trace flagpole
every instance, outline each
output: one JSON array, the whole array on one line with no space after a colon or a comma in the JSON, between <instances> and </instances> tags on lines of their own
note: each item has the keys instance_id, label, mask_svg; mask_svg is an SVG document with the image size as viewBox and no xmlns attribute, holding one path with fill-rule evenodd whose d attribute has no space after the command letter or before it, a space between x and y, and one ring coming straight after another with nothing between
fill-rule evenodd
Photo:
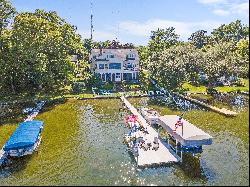
<instances>
[{"instance_id":1,"label":"flagpole","mask_svg":"<svg viewBox=\"0 0 250 187\"><path fill-rule=\"evenodd\" d=\"M182 124L182 138L183 136L183 122ZM181 115L181 119L184 114L183 112Z\"/></svg>"},{"instance_id":2,"label":"flagpole","mask_svg":"<svg viewBox=\"0 0 250 187\"><path fill-rule=\"evenodd\" d=\"M183 136L183 122L182 124L182 138Z\"/></svg>"}]
</instances>

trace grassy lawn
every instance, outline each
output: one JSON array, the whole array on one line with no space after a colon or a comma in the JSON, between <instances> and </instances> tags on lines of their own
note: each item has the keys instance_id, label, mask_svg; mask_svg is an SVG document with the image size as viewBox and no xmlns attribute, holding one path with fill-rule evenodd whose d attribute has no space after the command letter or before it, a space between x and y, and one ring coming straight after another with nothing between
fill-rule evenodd
<instances>
[{"instance_id":1,"label":"grassy lawn","mask_svg":"<svg viewBox=\"0 0 250 187\"><path fill-rule=\"evenodd\" d=\"M215 87L216 90L220 92L224 92L241 91L245 91L249 92L249 79L242 79L243 83L244 81L245 86L221 86ZM187 82L182 85L182 89L189 93L206 92L206 87L204 86L194 86L189 83L188 84Z\"/></svg>"},{"instance_id":2,"label":"grassy lawn","mask_svg":"<svg viewBox=\"0 0 250 187\"><path fill-rule=\"evenodd\" d=\"M199 87L191 85L190 83L185 83L182 85L182 89L187 90L188 93L192 93L196 92L194 93L199 92L206 92L206 87L204 86L197 86Z\"/></svg>"},{"instance_id":3,"label":"grassy lawn","mask_svg":"<svg viewBox=\"0 0 250 187\"><path fill-rule=\"evenodd\" d=\"M245 86L238 87L236 86L224 86L216 87L215 89L220 92L225 92L240 91L245 91L249 92L249 79L242 79L243 83L244 81Z\"/></svg>"}]
</instances>

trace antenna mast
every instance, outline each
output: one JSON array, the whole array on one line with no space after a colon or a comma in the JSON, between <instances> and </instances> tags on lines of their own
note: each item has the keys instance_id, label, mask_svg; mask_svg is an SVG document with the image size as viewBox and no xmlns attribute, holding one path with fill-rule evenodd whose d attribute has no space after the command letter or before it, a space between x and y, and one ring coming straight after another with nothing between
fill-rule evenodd
<instances>
[{"instance_id":1,"label":"antenna mast","mask_svg":"<svg viewBox=\"0 0 250 187\"><path fill-rule=\"evenodd\" d=\"M93 10L93 4L92 0L91 1L91 42L93 38L93 13L92 8Z\"/></svg>"}]
</instances>

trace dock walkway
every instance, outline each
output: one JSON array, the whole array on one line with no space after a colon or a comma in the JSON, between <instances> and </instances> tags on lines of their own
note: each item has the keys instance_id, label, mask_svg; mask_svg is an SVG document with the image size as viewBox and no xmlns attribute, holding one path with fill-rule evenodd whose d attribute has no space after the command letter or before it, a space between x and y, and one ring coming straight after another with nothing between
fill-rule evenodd
<instances>
[{"instance_id":1,"label":"dock walkway","mask_svg":"<svg viewBox=\"0 0 250 187\"><path fill-rule=\"evenodd\" d=\"M5 161L7 154L6 156L6 152L2 149L0 151L0 167L4 162Z\"/></svg>"},{"instance_id":2,"label":"dock walkway","mask_svg":"<svg viewBox=\"0 0 250 187\"><path fill-rule=\"evenodd\" d=\"M174 162L178 162L180 161L180 157L176 154L171 149L168 145L163 144L163 143L159 138L159 148L157 151L153 150L149 150L145 151L145 150L139 148L138 151L138 158L137 162L138 166L144 166L157 165L169 163ZM146 121L136 109L136 108L131 105L123 95L121 99L132 113L137 116L137 120L143 127L147 129L148 133L149 134L144 135L143 133L143 139L147 139L147 141L152 142L153 142L155 137L158 137L158 134Z\"/></svg>"},{"instance_id":3,"label":"dock walkway","mask_svg":"<svg viewBox=\"0 0 250 187\"><path fill-rule=\"evenodd\" d=\"M176 95L182 98L190 101L199 105L207 108L212 110L213 111L217 112L226 116L235 116L239 113L234 112L224 108L218 108L214 106L209 105L205 103L189 97L187 97L183 95L177 93L173 93Z\"/></svg>"}]
</instances>

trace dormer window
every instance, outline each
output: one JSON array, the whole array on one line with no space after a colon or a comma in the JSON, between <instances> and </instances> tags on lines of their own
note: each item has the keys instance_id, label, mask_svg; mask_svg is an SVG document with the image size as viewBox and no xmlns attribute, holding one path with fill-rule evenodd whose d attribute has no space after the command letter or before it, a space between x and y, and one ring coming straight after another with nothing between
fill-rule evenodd
<instances>
[{"instance_id":1,"label":"dormer window","mask_svg":"<svg viewBox=\"0 0 250 187\"><path fill-rule=\"evenodd\" d=\"M128 60L135 60L135 54L131 53L127 55L126 58Z\"/></svg>"},{"instance_id":2,"label":"dormer window","mask_svg":"<svg viewBox=\"0 0 250 187\"><path fill-rule=\"evenodd\" d=\"M114 58L114 55L113 54L109 54L108 53L107 58Z\"/></svg>"},{"instance_id":3,"label":"dormer window","mask_svg":"<svg viewBox=\"0 0 250 187\"><path fill-rule=\"evenodd\" d=\"M134 58L135 57L134 54L129 54L128 57L130 58Z\"/></svg>"}]
</instances>

